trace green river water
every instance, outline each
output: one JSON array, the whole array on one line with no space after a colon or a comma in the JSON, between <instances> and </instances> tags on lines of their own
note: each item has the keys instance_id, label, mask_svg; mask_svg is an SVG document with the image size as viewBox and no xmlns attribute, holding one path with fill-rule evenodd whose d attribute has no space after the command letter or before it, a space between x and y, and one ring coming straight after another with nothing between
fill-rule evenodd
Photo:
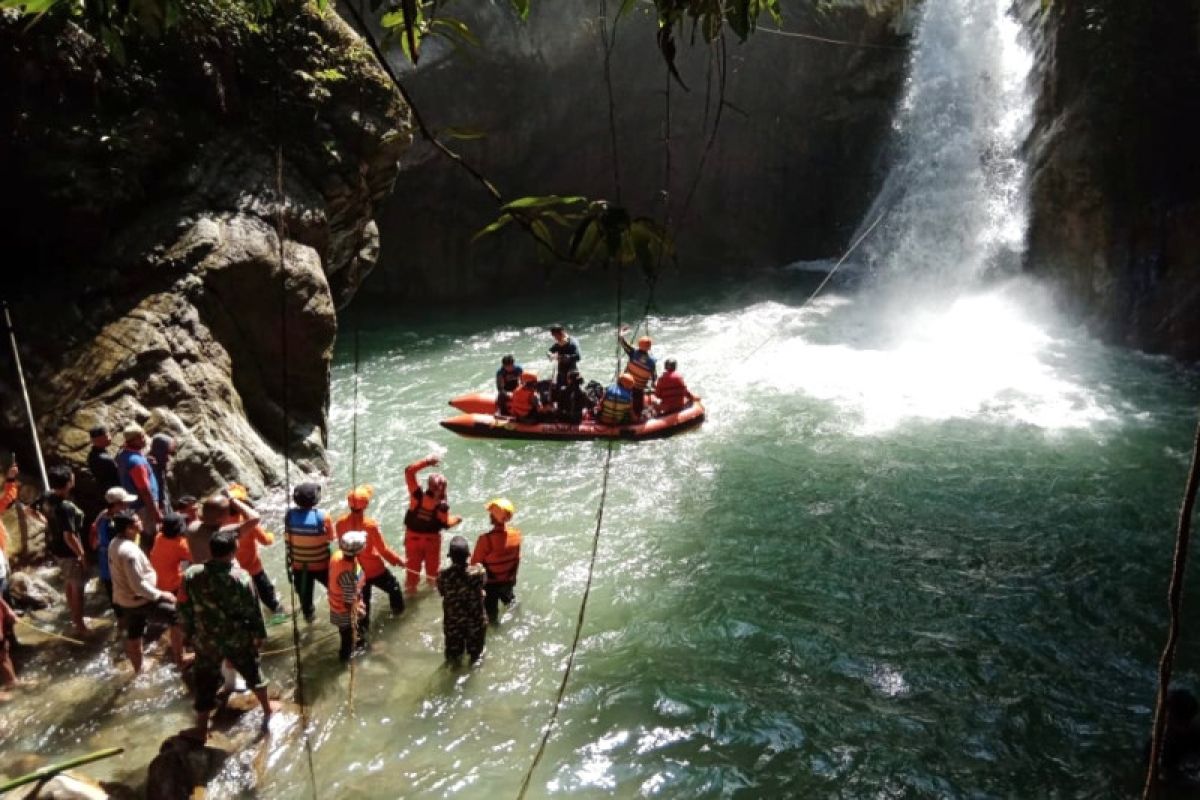
<instances>
[{"instance_id":1,"label":"green river water","mask_svg":"<svg viewBox=\"0 0 1200 800\"><path fill-rule=\"evenodd\" d=\"M650 324L660 356L673 355L711 415L701 429L672 439L616 446L591 598L559 722L531 786L530 797L1128 797L1139 784L1138 750L1149 727L1155 660L1163 636L1165 583L1200 379L1171 362L1107 348L1040 312L1036 289L1016 283L907 312L890 324L869 296L829 294L800 309L809 285L775 285L769 296L666 291ZM351 327L362 329L357 477L379 488L373 508L391 542L400 544L404 465L432 451L442 453L453 505L471 539L486 527L484 501L501 493L515 501L525 545L516 605L490 633L485 658L477 668L448 669L441 661L440 601L425 588L400 619L376 613L373 652L356 662L354 701L323 611L302 634L318 797L515 797L560 683L587 574L606 445L466 440L438 428L452 394L487 386L501 355L511 351L529 366L543 364L547 323L562 319L582 342L585 375L608 377L613 367L611 302L599 297L565 307L533 303L482 313L364 314L345 322L334 371L329 507L340 514L350 470L354 378ZM60 661L78 653L47 644L27 674L58 677L4 708L4 750L56 758L120 743L129 753L88 770L93 776L137 780L162 738L190 724L188 697L169 667L156 667L131 684L113 642L93 645L74 676L64 677ZM295 712L279 714L268 740L248 745L214 785L213 796L310 797L308 767ZM294 683L288 653L267 657L265 670L286 692ZM1195 680L1200 644L1186 636L1179 655L1183 681ZM290 645L290 625L271 628L271 649ZM282 589L282 552L275 546L265 556ZM253 712L228 734L246 739L258 715Z\"/></svg>"}]
</instances>

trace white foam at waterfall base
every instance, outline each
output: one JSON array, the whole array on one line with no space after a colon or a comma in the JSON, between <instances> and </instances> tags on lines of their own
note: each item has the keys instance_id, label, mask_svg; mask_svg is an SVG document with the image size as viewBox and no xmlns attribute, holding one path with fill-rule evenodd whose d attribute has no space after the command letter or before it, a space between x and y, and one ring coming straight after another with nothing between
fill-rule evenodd
<instances>
[{"instance_id":1,"label":"white foam at waterfall base","mask_svg":"<svg viewBox=\"0 0 1200 800\"><path fill-rule=\"evenodd\" d=\"M985 419L994 422L1030 424L1050 431L1086 427L1112 418L1112 412L1097 391L1061 373L1062 353L1084 345L1068 329L1058 329L1054 319L1041 316L1047 310L1036 286L1024 281L1016 281L979 292L962 294L939 307L926 305L889 320L870 316L875 309L856 304L853 310L843 308L850 300L830 296L801 311L765 303L746 316L766 315L783 328L823 317L832 341L814 342L801 335L768 344L759 356L771 369L755 370L752 391L799 393L830 402L839 409L839 419L849 432L865 435L881 434L909 420Z\"/></svg>"}]
</instances>

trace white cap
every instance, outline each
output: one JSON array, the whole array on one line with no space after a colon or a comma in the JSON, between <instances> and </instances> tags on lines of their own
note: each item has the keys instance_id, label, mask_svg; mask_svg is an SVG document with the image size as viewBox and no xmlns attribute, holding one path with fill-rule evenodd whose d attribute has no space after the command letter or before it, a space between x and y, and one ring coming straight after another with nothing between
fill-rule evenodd
<instances>
[{"instance_id":1,"label":"white cap","mask_svg":"<svg viewBox=\"0 0 1200 800\"><path fill-rule=\"evenodd\" d=\"M114 487L107 490L104 497L107 504L111 504L120 502L129 503L138 500L137 496L128 492L121 487Z\"/></svg>"},{"instance_id":2,"label":"white cap","mask_svg":"<svg viewBox=\"0 0 1200 800\"><path fill-rule=\"evenodd\" d=\"M348 555L354 555L362 551L365 547L367 539L367 534L363 531L348 531L340 536L339 541L340 548L342 552Z\"/></svg>"}]
</instances>

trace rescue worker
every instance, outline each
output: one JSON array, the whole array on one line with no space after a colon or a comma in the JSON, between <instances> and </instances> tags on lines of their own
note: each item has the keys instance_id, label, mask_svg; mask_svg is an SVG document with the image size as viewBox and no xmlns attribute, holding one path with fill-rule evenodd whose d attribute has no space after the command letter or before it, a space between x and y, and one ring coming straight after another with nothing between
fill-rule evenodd
<instances>
[{"instance_id":1,"label":"rescue worker","mask_svg":"<svg viewBox=\"0 0 1200 800\"><path fill-rule=\"evenodd\" d=\"M329 560L328 577L328 599L331 623L338 628L340 637L339 659L344 662L349 660L354 650L364 650L367 644L366 610L363 603L365 576L357 558L367 544L367 534L362 531L349 531L338 537L339 548Z\"/></svg>"},{"instance_id":2,"label":"rescue worker","mask_svg":"<svg viewBox=\"0 0 1200 800\"><path fill-rule=\"evenodd\" d=\"M520 379L521 383L517 390L513 392L509 400L509 416L522 421L535 421L540 413L542 404L540 394L537 387L538 377L537 373L530 371L524 371Z\"/></svg>"},{"instance_id":3,"label":"rescue worker","mask_svg":"<svg viewBox=\"0 0 1200 800\"><path fill-rule=\"evenodd\" d=\"M350 531L363 531L366 535L366 545L357 558L365 575L366 586L362 592L368 627L373 586L387 593L393 615L402 613L405 607L403 591L400 584L384 562L402 568L406 565L399 555L389 547L376 520L365 515L374 491L371 485L361 485L350 491L347 496L349 511L335 522L335 532L339 537Z\"/></svg>"},{"instance_id":4,"label":"rescue worker","mask_svg":"<svg viewBox=\"0 0 1200 800\"><path fill-rule=\"evenodd\" d=\"M625 371L635 379L631 392L632 406L632 414L635 422L641 420L644 407L646 389L653 389L657 379L656 361L649 353L653 342L647 335L638 338L636 350L625 338L623 334L629 329L625 327L617 337L629 360Z\"/></svg>"},{"instance_id":5,"label":"rescue worker","mask_svg":"<svg viewBox=\"0 0 1200 800\"><path fill-rule=\"evenodd\" d=\"M265 530L259 522L252 527L239 532L237 540L236 560L239 566L250 575L255 592L259 600L272 614L269 624L278 624L287 618L273 582L267 574L258 552L259 545L270 546L275 542L274 534ZM230 498L252 509L247 488L234 482L227 489ZM233 516L236 521L244 521L240 512L233 510Z\"/></svg>"},{"instance_id":6,"label":"rescue worker","mask_svg":"<svg viewBox=\"0 0 1200 800\"><path fill-rule=\"evenodd\" d=\"M481 565L468 566L470 551L468 541L463 536L454 536L449 543L448 554L452 564L439 572L437 583L438 592L443 597L443 630L445 642L445 656L447 661L457 663L465 650L473 664L480 659L485 645L487 618L484 606L484 587L486 579L486 569Z\"/></svg>"},{"instance_id":7,"label":"rescue worker","mask_svg":"<svg viewBox=\"0 0 1200 800\"><path fill-rule=\"evenodd\" d=\"M555 400L558 418L567 422L578 424L582 422L585 411L592 411L594 404L587 394L582 385L582 377L578 370L574 370L568 374L567 383L556 391Z\"/></svg>"},{"instance_id":8,"label":"rescue worker","mask_svg":"<svg viewBox=\"0 0 1200 800\"><path fill-rule=\"evenodd\" d=\"M624 373L619 377L618 382L608 387L605 391L596 414L596 422L607 425L621 425L630 421L630 411L632 402L631 390L635 382L633 377L628 373Z\"/></svg>"},{"instance_id":9,"label":"rescue worker","mask_svg":"<svg viewBox=\"0 0 1200 800\"><path fill-rule=\"evenodd\" d=\"M185 517L175 512L169 512L164 516L160 531L157 536L148 557L156 576L156 585L159 590L178 596L184 571L193 560L184 534L187 527Z\"/></svg>"},{"instance_id":10,"label":"rescue worker","mask_svg":"<svg viewBox=\"0 0 1200 800\"><path fill-rule=\"evenodd\" d=\"M502 357L501 366L496 373L495 380L497 392L496 404L498 415L508 416L508 403L511 393L518 388L523 370L521 366L515 363L514 356L510 354Z\"/></svg>"},{"instance_id":11,"label":"rescue worker","mask_svg":"<svg viewBox=\"0 0 1200 800\"><path fill-rule=\"evenodd\" d=\"M661 416L677 412L690 406L697 398L689 391L682 375L676 371L677 363L674 359L667 359L664 363L664 374L658 378L655 389L655 394L658 399L657 414Z\"/></svg>"},{"instance_id":12,"label":"rescue worker","mask_svg":"<svg viewBox=\"0 0 1200 800\"><path fill-rule=\"evenodd\" d=\"M562 325L554 325L549 328L550 333L556 342L548 350L550 357L556 361L556 372L555 387L559 388L566 384L568 375L577 368L578 363L581 359L581 354L577 344L565 331Z\"/></svg>"},{"instance_id":13,"label":"rescue worker","mask_svg":"<svg viewBox=\"0 0 1200 800\"><path fill-rule=\"evenodd\" d=\"M426 488L422 491L415 476L423 469L440 464L438 456L431 455L421 460L405 467L405 478L410 500L409 507L404 519L406 528L405 541L405 561L407 565L405 587L409 593L415 592L418 586L422 564L429 582L436 581L441 554L441 531L458 525L462 518L450 514L447 498L447 486L445 477L439 473L428 476Z\"/></svg>"},{"instance_id":14,"label":"rescue worker","mask_svg":"<svg viewBox=\"0 0 1200 800\"><path fill-rule=\"evenodd\" d=\"M330 543L336 539L332 520L325 512L317 507L320 496L320 486L309 481L298 485L293 492L294 506L287 511L284 518L285 537L290 578L299 596L302 612L306 621L311 623L315 617L313 601L314 583L320 583L328 589L328 578Z\"/></svg>"},{"instance_id":15,"label":"rescue worker","mask_svg":"<svg viewBox=\"0 0 1200 800\"><path fill-rule=\"evenodd\" d=\"M488 502L485 507L490 516L492 527L478 538L470 562L485 567L487 578L485 585L485 609L488 620L494 624L499 622L498 602L503 602L507 608L515 599L514 589L520 562L521 534L519 530L508 525L515 513L515 505L506 498L497 498Z\"/></svg>"}]
</instances>

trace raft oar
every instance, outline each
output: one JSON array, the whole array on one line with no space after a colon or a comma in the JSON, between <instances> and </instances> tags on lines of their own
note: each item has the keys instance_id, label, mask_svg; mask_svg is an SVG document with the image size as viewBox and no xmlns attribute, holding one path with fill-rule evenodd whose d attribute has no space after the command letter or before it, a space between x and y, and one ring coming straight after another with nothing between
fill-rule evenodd
<instances>
[{"instance_id":1,"label":"raft oar","mask_svg":"<svg viewBox=\"0 0 1200 800\"><path fill-rule=\"evenodd\" d=\"M52 777L57 774L73 768L124 753L124 747L115 747L102 750L54 765L41 768L33 772L0 785L0 794L30 783Z\"/></svg>"},{"instance_id":2,"label":"raft oar","mask_svg":"<svg viewBox=\"0 0 1200 800\"><path fill-rule=\"evenodd\" d=\"M28 622L19 616L17 622L37 632L50 637L58 639L80 646L85 646L84 642L59 634L43 629ZM4 791L1 787L0 791Z\"/></svg>"}]
</instances>

